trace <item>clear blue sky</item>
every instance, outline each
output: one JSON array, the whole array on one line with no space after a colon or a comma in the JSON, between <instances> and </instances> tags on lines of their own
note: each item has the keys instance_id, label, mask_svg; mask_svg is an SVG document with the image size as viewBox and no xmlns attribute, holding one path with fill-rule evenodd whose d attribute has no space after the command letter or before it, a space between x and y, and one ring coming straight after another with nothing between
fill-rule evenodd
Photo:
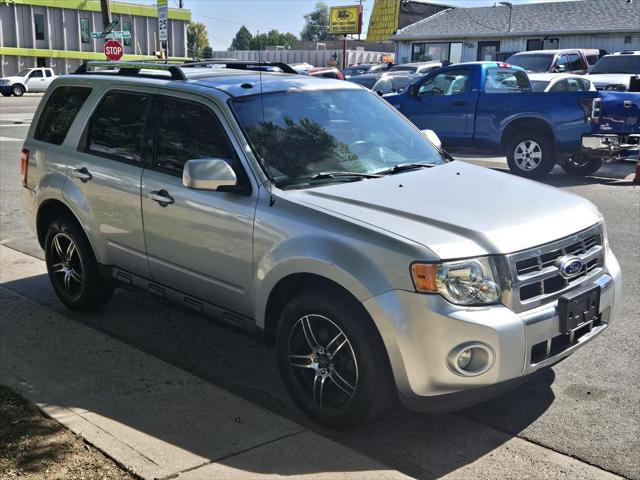
<instances>
[{"instance_id":1,"label":"clear blue sky","mask_svg":"<svg viewBox=\"0 0 640 480\"><path fill-rule=\"evenodd\" d=\"M191 9L193 21L206 23L208 32L210 44L214 50L226 50L239 28L244 24L253 34L257 31L265 32L271 29L276 29L282 32L289 32L299 35L304 23L303 15L312 11L317 0L184 0L184 8ZM437 0L432 3L469 7L492 5L498 0ZM375 0L363 0L364 15L363 24L363 31L367 28L370 14ZM358 0L324 0L329 6L358 4ZM513 3L527 3L559 0L512 0ZM169 5L174 8L177 4L177 0L169 0ZM146 0L145 3L156 3L151 0Z\"/></svg>"}]
</instances>

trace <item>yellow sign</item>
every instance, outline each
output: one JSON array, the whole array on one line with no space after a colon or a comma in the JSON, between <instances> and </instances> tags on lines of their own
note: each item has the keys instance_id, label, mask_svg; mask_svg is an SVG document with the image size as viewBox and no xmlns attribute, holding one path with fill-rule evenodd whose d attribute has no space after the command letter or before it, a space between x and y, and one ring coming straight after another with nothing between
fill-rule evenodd
<instances>
[{"instance_id":1,"label":"yellow sign","mask_svg":"<svg viewBox=\"0 0 640 480\"><path fill-rule=\"evenodd\" d=\"M329 18L330 34L340 34L344 35L349 34L361 34L362 18L362 6L360 5L351 6L331 7Z\"/></svg>"}]
</instances>

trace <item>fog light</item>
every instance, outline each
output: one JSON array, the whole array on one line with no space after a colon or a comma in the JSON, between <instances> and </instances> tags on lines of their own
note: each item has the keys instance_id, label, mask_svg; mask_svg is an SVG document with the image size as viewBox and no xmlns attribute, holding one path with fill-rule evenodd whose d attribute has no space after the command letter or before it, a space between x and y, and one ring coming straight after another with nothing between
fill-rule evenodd
<instances>
[{"instance_id":1,"label":"fog light","mask_svg":"<svg viewBox=\"0 0 640 480\"><path fill-rule=\"evenodd\" d=\"M446 360L447 365L452 372L458 375L465 376L476 376L484 373L492 367L495 360L495 355L494 351L489 345L479 342L472 342L459 345L450 351Z\"/></svg>"}]
</instances>

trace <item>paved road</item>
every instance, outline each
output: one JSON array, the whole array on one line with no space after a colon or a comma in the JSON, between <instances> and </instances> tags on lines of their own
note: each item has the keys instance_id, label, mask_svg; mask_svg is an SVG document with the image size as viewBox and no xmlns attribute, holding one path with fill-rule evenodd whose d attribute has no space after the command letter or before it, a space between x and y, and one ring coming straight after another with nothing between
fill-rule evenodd
<instances>
[{"instance_id":1,"label":"paved road","mask_svg":"<svg viewBox=\"0 0 640 480\"><path fill-rule=\"evenodd\" d=\"M640 480L640 351L637 344L638 316L640 309L640 190L627 181L596 178L581 179L560 174L550 176L547 183L585 197L595 203L605 216L613 249L617 254L623 269L624 287L619 316L612 328L600 338L535 380L496 399L454 415L427 415L401 410L392 416L358 431L338 435L313 427L292 406L276 373L273 350L214 322L179 310L137 293L118 291L110 305L98 314L78 315L65 310L55 299L44 275L8 286L68 317L105 332L249 400L306 425L404 473L421 478L435 478L491 454L514 435L609 471ZM18 162L20 143L3 139L0 149L1 204L0 243L28 253L39 251L19 212ZM33 99L1 98L0 116L18 113L13 109L35 104ZM26 134L25 126L1 126L0 136L17 138ZM531 472L532 477L540 477L551 472Z\"/></svg>"}]
</instances>

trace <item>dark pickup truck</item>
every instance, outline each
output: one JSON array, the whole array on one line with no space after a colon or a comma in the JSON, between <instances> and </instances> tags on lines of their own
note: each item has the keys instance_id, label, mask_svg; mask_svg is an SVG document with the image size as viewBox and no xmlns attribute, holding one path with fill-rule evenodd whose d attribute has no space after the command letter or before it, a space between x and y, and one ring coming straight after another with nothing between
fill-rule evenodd
<instances>
[{"instance_id":1,"label":"dark pickup truck","mask_svg":"<svg viewBox=\"0 0 640 480\"><path fill-rule=\"evenodd\" d=\"M601 157L596 154L602 150L598 105L602 106L602 93L594 91L533 93L527 74L523 69L503 63L489 62L473 62L454 65L437 70L414 82L402 93L384 97L421 129L430 129L436 132L445 147L452 150L467 148L490 151L506 155L510 169L520 175L532 178L544 177L558 162L568 173L589 175L602 165ZM610 153L619 150L619 146L607 145ZM606 101L617 102L615 98ZM598 142L599 148L592 148Z\"/></svg>"}]
</instances>

